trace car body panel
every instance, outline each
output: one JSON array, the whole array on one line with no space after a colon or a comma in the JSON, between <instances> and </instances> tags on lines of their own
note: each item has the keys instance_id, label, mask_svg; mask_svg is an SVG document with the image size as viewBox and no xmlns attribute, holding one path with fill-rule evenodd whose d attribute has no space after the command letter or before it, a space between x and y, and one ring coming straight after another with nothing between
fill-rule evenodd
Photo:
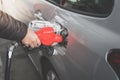
<instances>
[{"instance_id":1,"label":"car body panel","mask_svg":"<svg viewBox=\"0 0 120 80\"><path fill-rule=\"evenodd\" d=\"M120 0L115 0L113 9L111 14L107 17L102 18L100 17L95 17L77 13L73 12L70 11L58 6L59 5L55 5L45 0L34 0L29 0L31 1L26 0L25 3L27 4L27 8L31 11L33 11L33 7L37 4L39 4L39 8L42 14L42 16L45 20L53 22L57 22L66 27L68 30L69 31L67 48L61 47L56 48L58 55L51 56L45 55L48 53L42 53L42 50L38 48L27 52L30 58L38 71L42 78L43 74L42 71L44 67L41 66L45 64L46 63L41 63L45 60L49 61L52 65L54 68L60 79L61 80L119 80L115 72L114 71L106 61L106 57L107 53L110 49L116 48L120 49L120 21L120 11L119 6ZM30 14L30 16L32 16L33 17L34 16Z\"/></svg>"},{"instance_id":2,"label":"car body panel","mask_svg":"<svg viewBox=\"0 0 120 80\"><path fill-rule=\"evenodd\" d=\"M43 17L47 20L60 23L61 25L66 27L69 30L68 43L66 50L65 55L61 55L61 54L58 50L59 55L51 56L52 57L46 56L45 56L51 63L54 67L61 80L74 80L72 79L79 80L118 80L118 78L113 70L106 61L105 59L107 52L111 49L116 48L120 48L120 43L119 45L120 38L120 34L119 36L120 30L120 26L119 28L120 23L118 22L120 18L118 8L120 6L114 6L112 13L107 17L104 18L94 17L89 16L72 12L64 9L53 4L45 1L45 3L43 0L45 6L41 7L40 9L43 14ZM116 0L114 5L118 5L120 2L119 0ZM39 61L35 61L36 64L40 62ZM52 10L48 10L49 7ZM47 13L51 13L51 15L49 14Z\"/></svg>"},{"instance_id":3,"label":"car body panel","mask_svg":"<svg viewBox=\"0 0 120 80\"><path fill-rule=\"evenodd\" d=\"M67 11L58 7L56 7L55 11L53 11L54 16L50 17L49 20L58 22L64 26L69 30L68 42L67 51L64 57L60 57L63 63L64 63L65 73L60 73L66 75L70 78L67 80L74 80L72 79L81 80L79 79L84 80L102 80L117 80L116 74L114 72L108 64L106 63L105 58L107 51L108 51L113 48L120 48L119 39L120 41L119 30L120 30L118 26L120 25L119 22L115 22L120 20L118 16L116 16L116 19L114 15L116 15L116 10L115 10L117 6L115 6L113 10L113 11L109 17L104 18L92 17L80 14L78 14L73 12ZM57 59L53 60L50 59L53 57L49 58L53 65L55 64L55 60L57 63ZM60 69L60 67L55 65L56 68L56 71L61 72L57 69ZM116 26L118 28L113 28ZM117 4L117 1L114 3ZM53 7L54 9L54 4ZM46 14L45 16L47 16ZM58 64L56 63L58 65L60 64ZM114 23L116 24L113 24ZM66 60L63 60L64 59ZM58 62L59 63L59 60Z\"/></svg>"}]
</instances>

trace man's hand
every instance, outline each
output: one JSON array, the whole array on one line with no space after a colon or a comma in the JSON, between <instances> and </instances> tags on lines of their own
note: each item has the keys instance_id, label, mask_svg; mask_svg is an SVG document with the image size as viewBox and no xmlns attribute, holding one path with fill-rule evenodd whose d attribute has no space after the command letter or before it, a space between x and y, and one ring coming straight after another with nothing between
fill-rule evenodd
<instances>
[{"instance_id":1,"label":"man's hand","mask_svg":"<svg viewBox=\"0 0 120 80\"><path fill-rule=\"evenodd\" d=\"M26 35L22 41L22 43L26 46L31 46L29 47L33 48L37 47L41 45L41 43L38 37L35 33L34 31L29 28L28 29L27 34Z\"/></svg>"}]
</instances>

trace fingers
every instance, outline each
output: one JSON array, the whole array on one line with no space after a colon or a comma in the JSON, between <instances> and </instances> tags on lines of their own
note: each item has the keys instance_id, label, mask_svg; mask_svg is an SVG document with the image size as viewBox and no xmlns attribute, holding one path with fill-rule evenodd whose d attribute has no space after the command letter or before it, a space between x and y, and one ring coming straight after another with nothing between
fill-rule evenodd
<instances>
[{"instance_id":1,"label":"fingers","mask_svg":"<svg viewBox=\"0 0 120 80\"><path fill-rule=\"evenodd\" d=\"M36 40L29 44L31 48L39 47L41 45L40 40L36 39Z\"/></svg>"},{"instance_id":2,"label":"fingers","mask_svg":"<svg viewBox=\"0 0 120 80\"><path fill-rule=\"evenodd\" d=\"M26 35L22 41L23 44L28 47L29 45L32 49L33 48L37 47L41 45L41 43L38 37L35 33L35 32L30 29L28 29L28 31Z\"/></svg>"},{"instance_id":3,"label":"fingers","mask_svg":"<svg viewBox=\"0 0 120 80\"><path fill-rule=\"evenodd\" d=\"M37 46L40 46L41 44L40 39L39 41L38 35L36 40L37 42Z\"/></svg>"},{"instance_id":4,"label":"fingers","mask_svg":"<svg viewBox=\"0 0 120 80\"><path fill-rule=\"evenodd\" d=\"M32 44L31 42L30 47L33 48L37 47L36 44L35 46L33 42Z\"/></svg>"},{"instance_id":5,"label":"fingers","mask_svg":"<svg viewBox=\"0 0 120 80\"><path fill-rule=\"evenodd\" d=\"M39 40L37 39L33 41L26 42L22 43L27 47L31 47L32 48L39 47L41 44Z\"/></svg>"},{"instance_id":6,"label":"fingers","mask_svg":"<svg viewBox=\"0 0 120 80\"><path fill-rule=\"evenodd\" d=\"M39 47L41 44L40 40L37 38L35 40L31 41L23 42L23 44L27 47L31 46L30 47L32 48Z\"/></svg>"}]
</instances>

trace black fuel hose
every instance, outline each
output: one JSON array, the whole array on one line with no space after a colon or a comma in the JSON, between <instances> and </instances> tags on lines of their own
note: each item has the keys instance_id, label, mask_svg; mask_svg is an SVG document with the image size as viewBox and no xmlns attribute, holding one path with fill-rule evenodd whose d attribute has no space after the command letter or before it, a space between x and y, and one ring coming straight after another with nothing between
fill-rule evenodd
<instances>
[{"instance_id":1,"label":"black fuel hose","mask_svg":"<svg viewBox=\"0 0 120 80\"><path fill-rule=\"evenodd\" d=\"M5 76L4 74L5 78L3 79L7 80L10 80L10 74L11 62L13 55L13 51L18 45L18 43L16 42L12 42L12 43L7 52L6 58L5 71Z\"/></svg>"}]
</instances>

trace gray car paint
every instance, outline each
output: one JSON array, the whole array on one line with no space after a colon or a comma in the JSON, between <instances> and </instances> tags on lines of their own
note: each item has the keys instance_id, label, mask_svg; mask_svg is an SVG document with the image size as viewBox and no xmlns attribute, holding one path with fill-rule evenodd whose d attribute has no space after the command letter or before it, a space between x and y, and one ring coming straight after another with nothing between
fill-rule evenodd
<instances>
[{"instance_id":1,"label":"gray car paint","mask_svg":"<svg viewBox=\"0 0 120 80\"><path fill-rule=\"evenodd\" d=\"M48 59L54 67L61 80L118 80L118 78L115 73L114 71L106 61L106 55L109 50L115 48L119 48L120 50L120 43L119 45L120 39L120 14L120 4L119 6L120 1L119 0L115 0L115 2L114 7L112 12L108 17L102 18L89 16L72 12L61 8L51 3L44 0L34 0L37 2L36 3L32 0L28 1L26 0L27 8L32 11L33 11L33 6L37 3L41 4L40 5L40 8L42 15L44 18L46 20L58 22L64 26L69 30L68 43L67 47L65 51L65 55L61 55L61 51L58 50L59 55L51 56L45 56L40 50L32 51L30 52L29 56L31 59L36 68L40 73L41 76L42 74L42 69L41 67L42 63L40 63L43 58L43 56L47 58L45 59Z\"/></svg>"}]
</instances>

